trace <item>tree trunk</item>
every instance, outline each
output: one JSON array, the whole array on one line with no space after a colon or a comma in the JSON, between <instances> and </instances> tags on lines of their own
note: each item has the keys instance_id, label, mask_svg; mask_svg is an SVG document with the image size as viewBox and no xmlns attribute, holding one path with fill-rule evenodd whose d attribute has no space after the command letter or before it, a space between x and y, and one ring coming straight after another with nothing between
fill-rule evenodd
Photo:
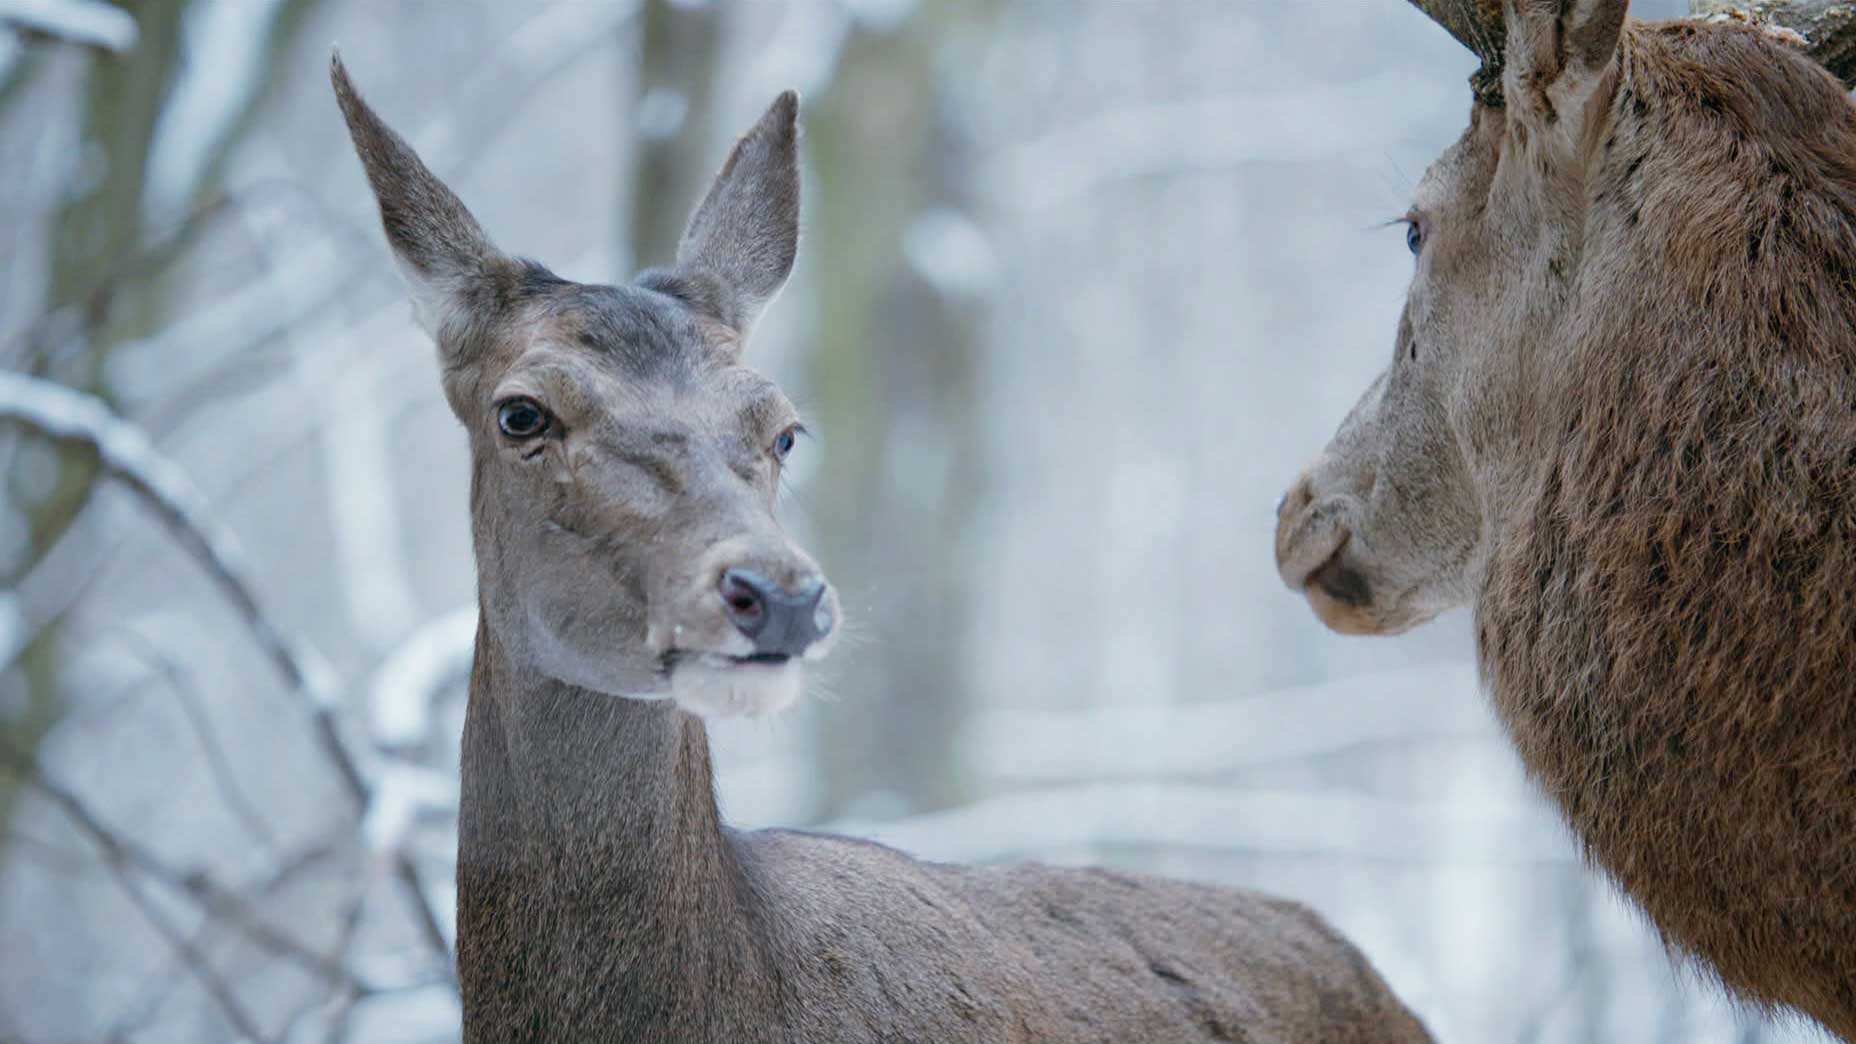
<instances>
[{"instance_id":1,"label":"tree trunk","mask_svg":"<svg viewBox=\"0 0 1856 1044\"><path fill-rule=\"evenodd\" d=\"M133 7L138 27L136 48L124 55L99 54L88 78L83 153L75 179L89 188L60 207L52 240L45 314L66 313L72 321L38 324L40 336L28 341L22 369L83 391L104 394L104 363L112 345L147 332L159 320L158 296L147 292L127 299L106 276L142 244L141 205L155 126L177 71L185 0L148 0ZM98 478L98 460L89 448L51 447L53 478L46 489L23 489L18 472L9 475L7 499L23 517L28 536L24 556L5 565L3 586L11 586L38 564L76 520ZM19 656L14 679L25 687L24 712L0 725L0 736L18 750L30 752L57 719L63 703L58 691L62 653L59 627L46 627ZM6 823L16 791L16 781L0 773L0 826Z\"/></svg>"},{"instance_id":2,"label":"tree trunk","mask_svg":"<svg viewBox=\"0 0 1856 1044\"><path fill-rule=\"evenodd\" d=\"M808 144L820 187L811 202L810 239L818 296L813 388L829 489L820 494L821 557L841 586L854 628L878 639L840 654L849 667L832 687L845 695L824 717L824 815L842 815L855 799L878 792L895 796L908 811L957 805L969 797L954 754L964 697L969 580L962 532L980 485L978 448L968 424L977 396L973 358L981 337L972 305L937 288L904 263L904 241L925 212L954 213L963 203L958 134L937 106L934 44L956 19L974 17L974 4L926 10L889 32L858 28L847 41L834 88L808 116Z\"/></svg>"},{"instance_id":3,"label":"tree trunk","mask_svg":"<svg viewBox=\"0 0 1856 1044\"><path fill-rule=\"evenodd\" d=\"M721 5L676 3L671 0L648 0L641 13L640 50L629 134L637 144L630 171L630 203L623 213L619 240L629 251L625 269L671 264L688 214L697 201L693 194L712 179L710 131L723 15Z\"/></svg>"}]
</instances>

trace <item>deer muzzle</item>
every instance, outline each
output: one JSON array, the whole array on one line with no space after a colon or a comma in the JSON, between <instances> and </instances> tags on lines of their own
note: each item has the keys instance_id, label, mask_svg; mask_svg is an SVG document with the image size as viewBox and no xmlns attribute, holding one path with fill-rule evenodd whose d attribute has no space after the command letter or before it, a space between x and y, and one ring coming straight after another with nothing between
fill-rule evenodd
<instances>
[{"instance_id":1,"label":"deer muzzle","mask_svg":"<svg viewBox=\"0 0 1856 1044\"><path fill-rule=\"evenodd\" d=\"M1275 551L1279 574L1288 588L1303 595L1322 622L1332 629L1343 634L1377 634L1383 629L1373 610L1373 587L1368 577L1348 553L1354 537L1350 517L1356 513L1357 501L1345 496L1315 497L1311 479L1305 475L1296 482L1279 504Z\"/></svg>"},{"instance_id":2,"label":"deer muzzle","mask_svg":"<svg viewBox=\"0 0 1856 1044\"><path fill-rule=\"evenodd\" d=\"M835 615L826 598L828 588L822 577L809 577L792 586L780 585L755 570L735 567L724 571L717 587L728 617L739 631L753 643L754 659L781 660L801 656L830 634L836 624Z\"/></svg>"}]
</instances>

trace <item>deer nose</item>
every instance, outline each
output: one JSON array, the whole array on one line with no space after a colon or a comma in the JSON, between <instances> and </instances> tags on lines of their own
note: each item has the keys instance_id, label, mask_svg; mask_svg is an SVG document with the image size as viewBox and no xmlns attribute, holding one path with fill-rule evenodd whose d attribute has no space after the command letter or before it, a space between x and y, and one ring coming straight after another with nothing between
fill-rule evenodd
<instances>
[{"instance_id":1,"label":"deer nose","mask_svg":"<svg viewBox=\"0 0 1856 1044\"><path fill-rule=\"evenodd\" d=\"M824 602L825 582L817 577L806 579L795 589L785 588L751 569L731 568L722 573L719 588L727 615L741 633L753 641L756 655L775 657L792 657L801 655L814 643L828 635L835 624L830 609Z\"/></svg>"}]
</instances>

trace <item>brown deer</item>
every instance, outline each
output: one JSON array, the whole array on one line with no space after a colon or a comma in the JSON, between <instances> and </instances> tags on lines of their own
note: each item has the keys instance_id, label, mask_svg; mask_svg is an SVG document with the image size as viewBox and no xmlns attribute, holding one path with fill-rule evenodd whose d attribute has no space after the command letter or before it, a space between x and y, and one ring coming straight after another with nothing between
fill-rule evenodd
<instances>
[{"instance_id":1,"label":"brown deer","mask_svg":"<svg viewBox=\"0 0 1856 1044\"><path fill-rule=\"evenodd\" d=\"M438 343L446 397L468 432L481 612L462 753L458 954L467 1041L834 1042L1421 1042L1429 1037L1356 949L1303 907L1261 895L1097 870L939 865L856 839L784 831L732 832L717 815L704 717L773 712L796 698L802 661L822 656L838 621L837 599L812 560L784 536L773 512L777 479L798 428L793 408L770 381L741 365L743 342L796 259L799 197L795 95L783 94L735 148L690 221L674 263L623 286L579 285L496 250L458 199L362 101L336 58L331 79L421 322Z\"/></svg>"},{"instance_id":2,"label":"brown deer","mask_svg":"<svg viewBox=\"0 0 1856 1044\"><path fill-rule=\"evenodd\" d=\"M1275 550L1283 579L1336 631L1396 634L1454 606L1473 605L1483 680L1524 761L1598 863L1649 914L1672 949L1696 957L1745 1000L1802 1011L1845 1039L1856 1041L1856 109L1836 78L1773 31L1741 21L1644 24L1626 19L1627 0L1436 0L1422 4L1485 58L1467 132L1425 174L1405 223L1417 266L1388 367L1281 503ZM1856 10L1820 3L1808 5L1828 32L1856 33Z\"/></svg>"}]
</instances>

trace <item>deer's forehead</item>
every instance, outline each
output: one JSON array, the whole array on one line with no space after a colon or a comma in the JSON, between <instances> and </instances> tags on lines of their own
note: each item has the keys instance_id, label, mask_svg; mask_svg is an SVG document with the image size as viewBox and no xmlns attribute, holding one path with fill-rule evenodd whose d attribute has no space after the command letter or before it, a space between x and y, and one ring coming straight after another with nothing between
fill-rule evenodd
<instances>
[{"instance_id":1,"label":"deer's forehead","mask_svg":"<svg viewBox=\"0 0 1856 1044\"><path fill-rule=\"evenodd\" d=\"M558 281L529 296L511 318L508 331L515 367L533 361L552 361L565 367L577 362L585 374L611 370L636 383L678 383L724 359L733 345L725 334L674 297L642 287L593 285Z\"/></svg>"},{"instance_id":2,"label":"deer's forehead","mask_svg":"<svg viewBox=\"0 0 1856 1044\"><path fill-rule=\"evenodd\" d=\"M1413 201L1415 209L1424 213L1437 214L1449 209L1456 194L1461 190L1467 165L1464 154L1465 142L1459 142L1440 156L1428 169L1414 192Z\"/></svg>"},{"instance_id":3,"label":"deer's forehead","mask_svg":"<svg viewBox=\"0 0 1856 1044\"><path fill-rule=\"evenodd\" d=\"M1500 113L1478 109L1472 116L1471 126L1431 164L1414 192L1413 207L1423 213L1441 214L1456 208L1476 209L1479 195L1485 192L1497 161L1503 128Z\"/></svg>"},{"instance_id":4,"label":"deer's forehead","mask_svg":"<svg viewBox=\"0 0 1856 1044\"><path fill-rule=\"evenodd\" d=\"M558 412L584 421L600 415L617 421L652 419L699 428L722 428L743 425L758 428L784 421L793 408L772 381L745 367L715 363L666 367L642 373L614 360L608 353L543 339L526 350L498 383L491 400L500 401L519 396L539 399Z\"/></svg>"}]
</instances>

